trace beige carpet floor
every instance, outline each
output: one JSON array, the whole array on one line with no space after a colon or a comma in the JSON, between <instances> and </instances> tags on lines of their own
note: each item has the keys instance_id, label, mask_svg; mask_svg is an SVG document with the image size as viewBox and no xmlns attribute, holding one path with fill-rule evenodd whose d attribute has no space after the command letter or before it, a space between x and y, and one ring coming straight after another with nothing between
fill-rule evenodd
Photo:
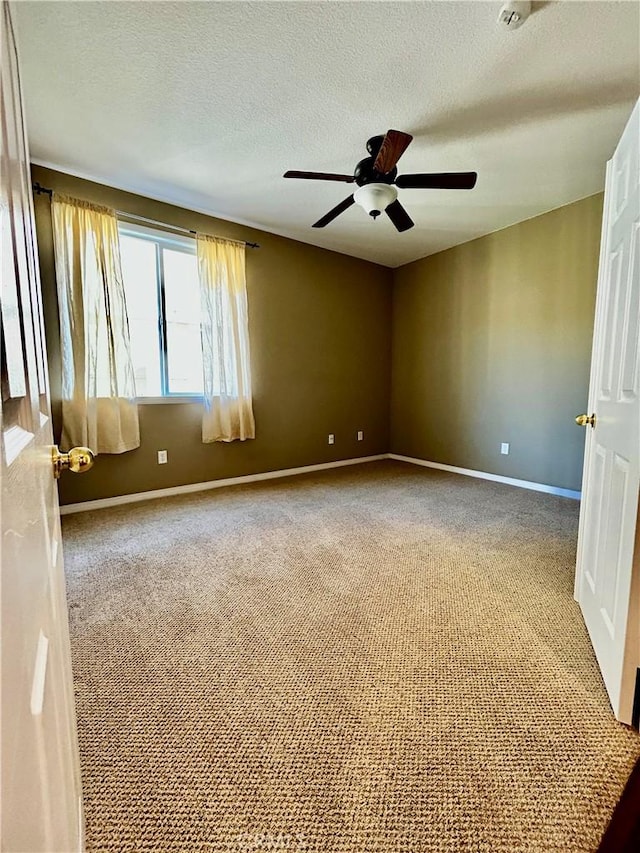
<instances>
[{"instance_id":1,"label":"beige carpet floor","mask_svg":"<svg viewBox=\"0 0 640 853\"><path fill-rule=\"evenodd\" d=\"M341 853L480 851L502 853L594 850L640 750L640 736L614 721L572 590L578 504L569 500L392 462L380 463L65 517L64 528L74 671L89 851L323 851Z\"/></svg>"}]
</instances>

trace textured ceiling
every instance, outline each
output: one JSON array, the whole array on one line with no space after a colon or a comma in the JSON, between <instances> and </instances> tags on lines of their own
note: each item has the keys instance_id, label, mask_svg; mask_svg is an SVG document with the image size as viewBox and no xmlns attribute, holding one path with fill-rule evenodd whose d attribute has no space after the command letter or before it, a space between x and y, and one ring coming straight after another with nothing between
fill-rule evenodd
<instances>
[{"instance_id":1,"label":"textured ceiling","mask_svg":"<svg viewBox=\"0 0 640 853\"><path fill-rule=\"evenodd\" d=\"M639 92L639 5L634 2L537 2L530 20L519 30L508 32L496 23L501 2L23 2L14 4L32 157L35 161L96 180L390 266L403 264L602 190L606 165ZM400 197L417 226L399 235L385 216L374 222L356 205L322 231L310 224L349 194L350 185L283 180L285 169L350 172L364 155L366 139L391 127L413 133L415 140L400 162L399 172L475 170L480 174L475 191L400 190Z\"/></svg>"}]
</instances>

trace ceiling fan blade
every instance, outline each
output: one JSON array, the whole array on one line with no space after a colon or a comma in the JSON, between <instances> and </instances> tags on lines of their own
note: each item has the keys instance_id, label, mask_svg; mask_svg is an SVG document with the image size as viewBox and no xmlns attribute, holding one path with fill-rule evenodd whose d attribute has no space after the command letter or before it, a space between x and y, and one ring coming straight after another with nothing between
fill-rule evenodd
<instances>
[{"instance_id":1,"label":"ceiling fan blade","mask_svg":"<svg viewBox=\"0 0 640 853\"><path fill-rule=\"evenodd\" d=\"M313 224L313 228L323 228L336 218L340 214L347 210L350 206L354 204L354 196L352 194Z\"/></svg>"},{"instance_id":2,"label":"ceiling fan blade","mask_svg":"<svg viewBox=\"0 0 640 853\"><path fill-rule=\"evenodd\" d=\"M384 138L374 163L374 170L382 174L386 174L392 170L406 149L413 139L412 135L397 130L389 129Z\"/></svg>"},{"instance_id":3,"label":"ceiling fan blade","mask_svg":"<svg viewBox=\"0 0 640 853\"><path fill-rule=\"evenodd\" d=\"M403 188L459 189L473 189L476 183L477 177L477 172L461 172L459 173L446 173L416 174L402 175L397 177L395 182L398 187Z\"/></svg>"},{"instance_id":4,"label":"ceiling fan blade","mask_svg":"<svg viewBox=\"0 0 640 853\"><path fill-rule=\"evenodd\" d=\"M385 211L398 231L402 232L414 227L414 223L400 202L397 199L388 205Z\"/></svg>"},{"instance_id":5,"label":"ceiling fan blade","mask_svg":"<svg viewBox=\"0 0 640 853\"><path fill-rule=\"evenodd\" d=\"M349 183L354 181L354 177L347 175L301 171L294 171L286 171L283 176L285 178L290 178L314 180L323 180L344 182Z\"/></svg>"}]
</instances>

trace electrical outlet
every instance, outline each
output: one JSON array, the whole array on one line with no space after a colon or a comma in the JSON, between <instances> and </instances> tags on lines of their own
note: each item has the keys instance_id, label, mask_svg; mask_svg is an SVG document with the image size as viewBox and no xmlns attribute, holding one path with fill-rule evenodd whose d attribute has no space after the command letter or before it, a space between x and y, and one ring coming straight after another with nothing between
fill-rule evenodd
<instances>
[{"instance_id":1,"label":"electrical outlet","mask_svg":"<svg viewBox=\"0 0 640 853\"><path fill-rule=\"evenodd\" d=\"M364 432L360 430L360 431L357 432L357 439L358 441L362 441L364 438Z\"/></svg>"},{"instance_id":2,"label":"electrical outlet","mask_svg":"<svg viewBox=\"0 0 640 853\"><path fill-rule=\"evenodd\" d=\"M159 450L157 454L158 464L166 464L168 461L168 457L167 450Z\"/></svg>"},{"instance_id":3,"label":"electrical outlet","mask_svg":"<svg viewBox=\"0 0 640 853\"><path fill-rule=\"evenodd\" d=\"M501 443L501 454L504 455L508 455L510 451L510 444L506 442L502 442L504 443Z\"/></svg>"},{"instance_id":4,"label":"electrical outlet","mask_svg":"<svg viewBox=\"0 0 640 853\"><path fill-rule=\"evenodd\" d=\"M333 445L335 442L335 435L333 434L329 434L328 437L328 443L329 445Z\"/></svg>"}]
</instances>

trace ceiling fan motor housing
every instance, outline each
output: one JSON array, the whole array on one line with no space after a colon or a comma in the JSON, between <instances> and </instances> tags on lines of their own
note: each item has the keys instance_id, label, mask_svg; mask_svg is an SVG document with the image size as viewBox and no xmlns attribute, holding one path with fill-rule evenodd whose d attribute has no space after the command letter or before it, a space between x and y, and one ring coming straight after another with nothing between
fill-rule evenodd
<instances>
[{"instance_id":1,"label":"ceiling fan motor housing","mask_svg":"<svg viewBox=\"0 0 640 853\"><path fill-rule=\"evenodd\" d=\"M392 184L395 180L397 176L397 167L394 166L391 170L386 173L381 172L375 169L374 166L377 156L384 140L384 135L379 135L370 138L367 142L366 147L370 156L359 161L355 168L354 175L355 182L360 186L372 183L379 183Z\"/></svg>"},{"instance_id":2,"label":"ceiling fan motor housing","mask_svg":"<svg viewBox=\"0 0 640 853\"><path fill-rule=\"evenodd\" d=\"M381 173L374 169L375 156L362 159L356 166L354 173L355 182L360 186L370 183L378 183L393 184L397 175L397 167L395 167L389 172L385 174Z\"/></svg>"}]
</instances>

